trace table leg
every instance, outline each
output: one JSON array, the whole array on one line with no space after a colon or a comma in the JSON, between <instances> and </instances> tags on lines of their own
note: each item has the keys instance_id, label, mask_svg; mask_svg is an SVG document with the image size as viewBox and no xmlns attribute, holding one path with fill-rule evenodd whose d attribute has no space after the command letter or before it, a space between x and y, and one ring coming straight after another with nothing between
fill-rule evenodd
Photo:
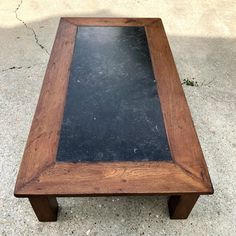
<instances>
[{"instance_id":1,"label":"table leg","mask_svg":"<svg viewBox=\"0 0 236 236\"><path fill-rule=\"evenodd\" d=\"M58 204L56 199L55 197L39 196L33 196L28 198L34 211L39 221L44 222L56 221L57 219Z\"/></svg>"},{"instance_id":2,"label":"table leg","mask_svg":"<svg viewBox=\"0 0 236 236\"><path fill-rule=\"evenodd\" d=\"M169 212L171 220L172 219L186 219L189 215L196 202L200 195L196 194L190 194L186 195L175 195L171 196L168 202Z\"/></svg>"}]
</instances>

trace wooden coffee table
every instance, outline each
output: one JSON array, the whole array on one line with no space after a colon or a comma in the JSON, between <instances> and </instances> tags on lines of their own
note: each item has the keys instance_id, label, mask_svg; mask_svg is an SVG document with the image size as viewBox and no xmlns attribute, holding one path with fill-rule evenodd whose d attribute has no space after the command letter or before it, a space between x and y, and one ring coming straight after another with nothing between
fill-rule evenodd
<instances>
[{"instance_id":1,"label":"wooden coffee table","mask_svg":"<svg viewBox=\"0 0 236 236\"><path fill-rule=\"evenodd\" d=\"M206 165L172 55L162 23L160 19L138 18L61 18L59 27L51 54L42 88L17 180L15 190L15 197L27 197L40 221L56 221L58 208L56 197L125 195L169 195L169 210L171 219L183 219L187 218L200 195L214 193Z\"/></svg>"}]
</instances>

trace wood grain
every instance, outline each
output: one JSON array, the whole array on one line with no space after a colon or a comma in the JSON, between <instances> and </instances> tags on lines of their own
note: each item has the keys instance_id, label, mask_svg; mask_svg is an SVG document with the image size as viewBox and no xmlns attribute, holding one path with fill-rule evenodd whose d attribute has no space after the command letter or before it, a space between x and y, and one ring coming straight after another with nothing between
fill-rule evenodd
<instances>
[{"instance_id":1,"label":"wood grain","mask_svg":"<svg viewBox=\"0 0 236 236\"><path fill-rule=\"evenodd\" d=\"M62 19L64 19L70 23L75 25L78 26L128 26L143 26L153 24L154 24L160 19L154 18L100 18L80 17L66 17Z\"/></svg>"},{"instance_id":2,"label":"wood grain","mask_svg":"<svg viewBox=\"0 0 236 236\"><path fill-rule=\"evenodd\" d=\"M194 176L205 183L209 187L209 191L213 191L212 186L205 161L203 155L187 103L181 84L174 60L171 51L161 20L158 20L155 24L145 27L154 71L155 77L157 81L157 88L161 103L168 140L173 158L180 167L189 174Z\"/></svg>"},{"instance_id":3,"label":"wood grain","mask_svg":"<svg viewBox=\"0 0 236 236\"><path fill-rule=\"evenodd\" d=\"M74 45L74 40L77 28L73 25L62 19L60 22L56 37L47 68L38 103L33 120L27 143L25 149L16 184L15 191L16 192L21 188L32 180L36 178L47 168L53 164L56 156L60 128L63 115L66 94L69 76L69 71Z\"/></svg>"},{"instance_id":4,"label":"wood grain","mask_svg":"<svg viewBox=\"0 0 236 236\"><path fill-rule=\"evenodd\" d=\"M18 192L18 196L31 195L40 195L65 196L114 195L143 195L141 194L149 195L158 194L195 193L208 194L208 189L201 181L197 180L183 171L179 166L170 162L112 162L110 163L82 163L78 164L64 163L58 163L41 174L40 177L28 184Z\"/></svg>"}]
</instances>

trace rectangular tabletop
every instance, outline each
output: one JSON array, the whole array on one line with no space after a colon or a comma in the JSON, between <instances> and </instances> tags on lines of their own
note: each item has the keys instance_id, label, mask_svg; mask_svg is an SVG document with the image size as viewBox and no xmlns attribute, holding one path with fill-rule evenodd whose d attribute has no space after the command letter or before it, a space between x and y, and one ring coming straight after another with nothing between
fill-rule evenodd
<instances>
[{"instance_id":1,"label":"rectangular tabletop","mask_svg":"<svg viewBox=\"0 0 236 236\"><path fill-rule=\"evenodd\" d=\"M171 194L194 193L208 194L213 192L208 171L179 78L164 29L160 19L136 18L61 18L57 34L51 54L38 103L17 180L15 191L15 195L19 197L42 195L65 196L146 194Z\"/></svg>"}]
</instances>

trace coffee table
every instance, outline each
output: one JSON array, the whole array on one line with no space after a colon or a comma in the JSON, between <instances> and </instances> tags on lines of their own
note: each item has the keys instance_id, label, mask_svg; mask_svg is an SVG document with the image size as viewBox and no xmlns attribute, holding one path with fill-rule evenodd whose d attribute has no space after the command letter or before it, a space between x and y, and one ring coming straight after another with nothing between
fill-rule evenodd
<instances>
[{"instance_id":1,"label":"coffee table","mask_svg":"<svg viewBox=\"0 0 236 236\"><path fill-rule=\"evenodd\" d=\"M58 205L55 197L129 195L169 195L169 211L171 219L183 219L187 218L200 195L213 193L213 189L206 165L172 55L161 19L144 18L61 18L49 61L35 114L17 179L14 193L16 197L27 197L40 221L56 221Z\"/></svg>"}]
</instances>

